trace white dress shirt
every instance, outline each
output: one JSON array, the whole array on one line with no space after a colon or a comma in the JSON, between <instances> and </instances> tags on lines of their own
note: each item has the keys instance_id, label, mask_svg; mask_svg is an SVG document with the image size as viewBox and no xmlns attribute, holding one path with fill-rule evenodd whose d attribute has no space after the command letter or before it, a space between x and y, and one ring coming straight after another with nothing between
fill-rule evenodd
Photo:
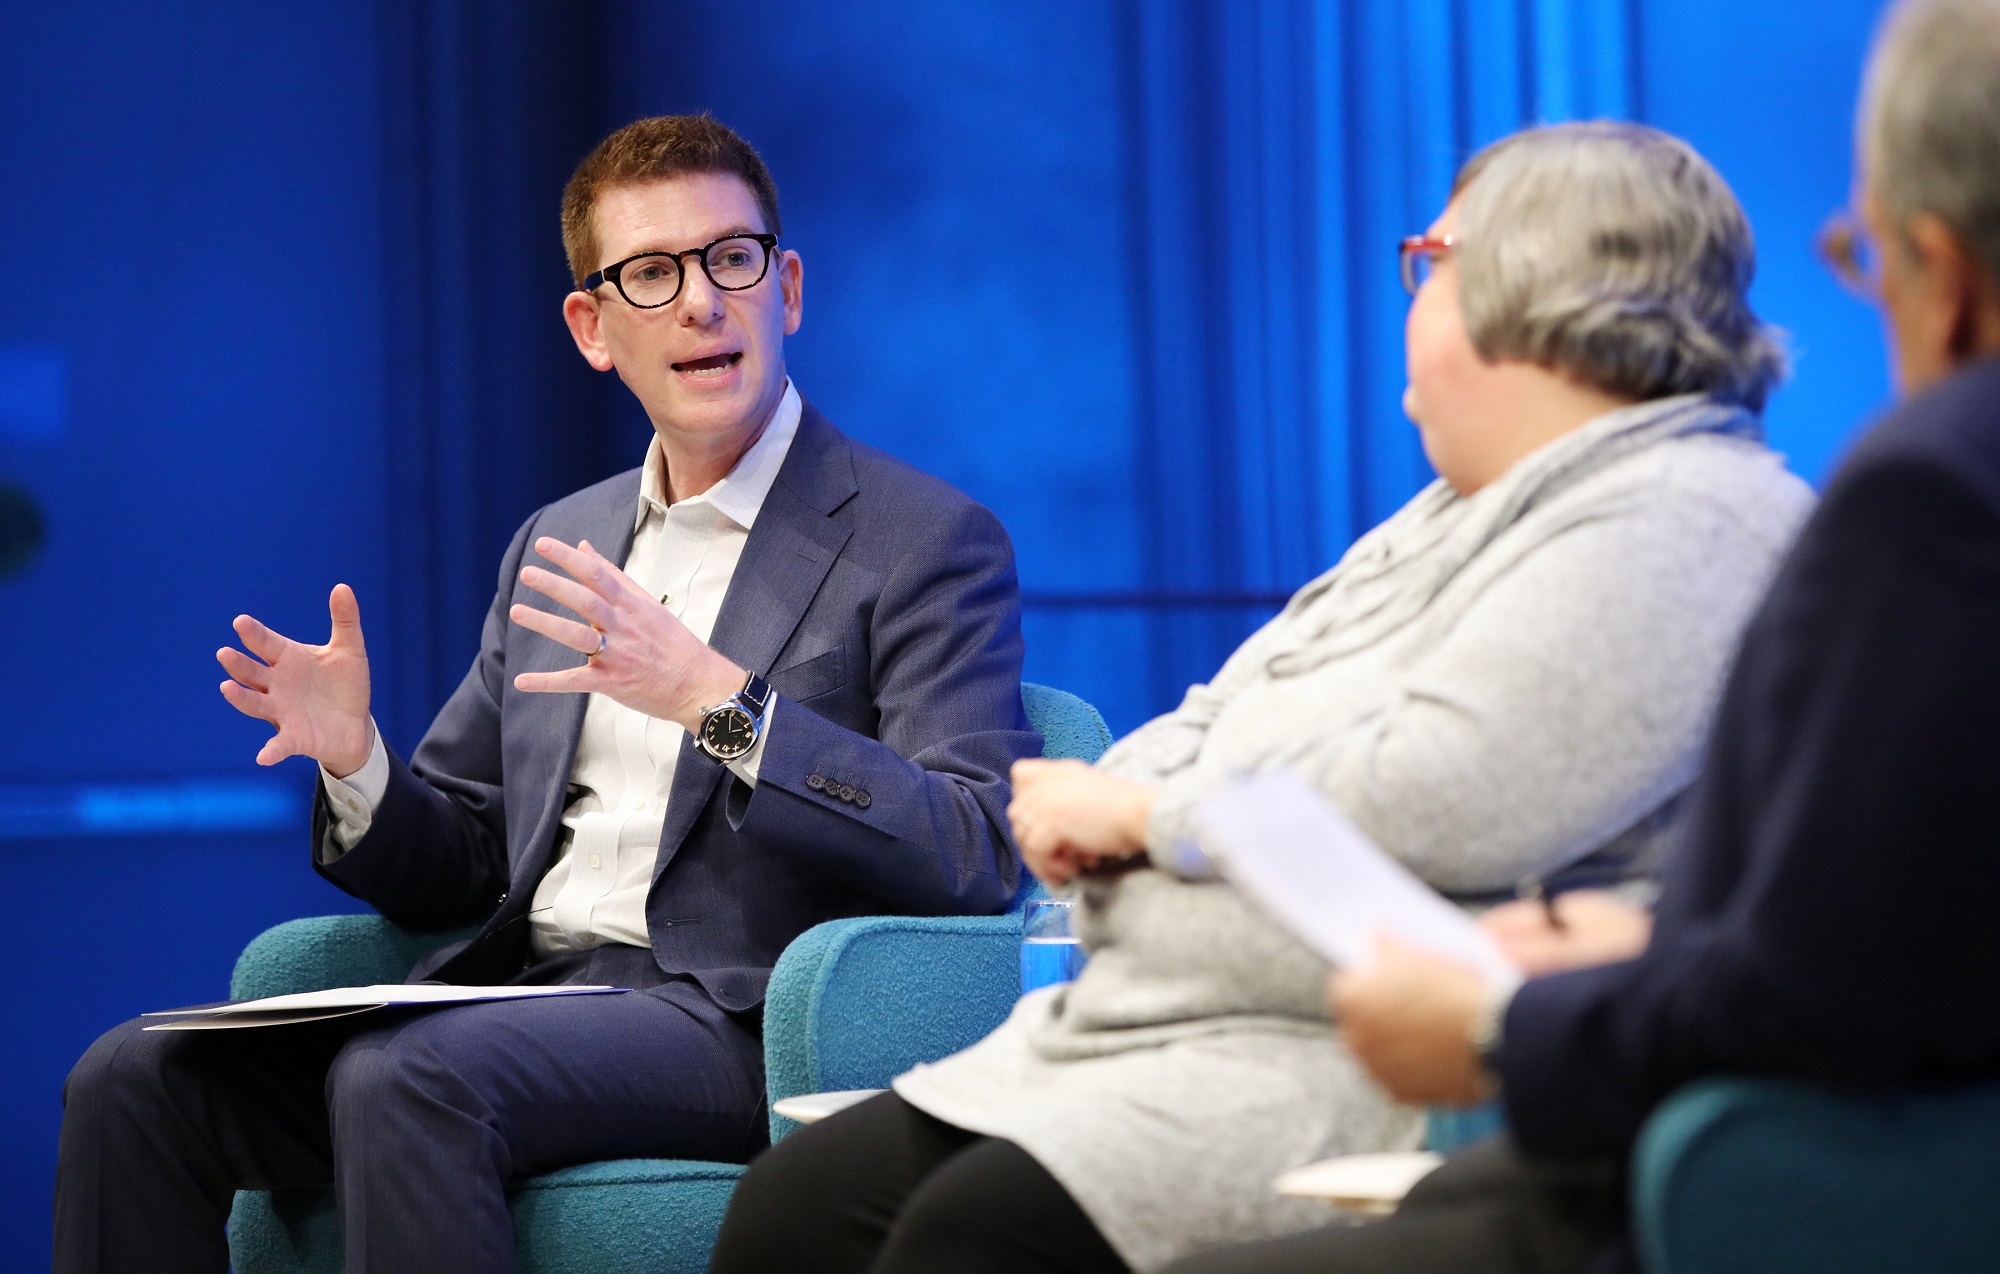
<instances>
[{"instance_id":1,"label":"white dress shirt","mask_svg":"<svg viewBox=\"0 0 2000 1274\"><path fill-rule=\"evenodd\" d=\"M536 888L529 915L532 949L539 956L594 947L605 941L650 947L645 908L685 729L675 723L647 716L599 694L591 694L576 752L559 856ZM726 477L702 494L669 505L664 454L657 436L649 448L642 473L634 537L625 566L626 573L665 605L700 641L708 640L755 520L795 437L803 405L789 382L770 425ZM387 753L378 733L363 769L341 780L320 769L335 819L322 858L335 859L365 836L387 786ZM741 780L754 786L766 736L762 732L751 751L728 765ZM771 722L774 699L767 703L764 720Z\"/></svg>"}]
</instances>

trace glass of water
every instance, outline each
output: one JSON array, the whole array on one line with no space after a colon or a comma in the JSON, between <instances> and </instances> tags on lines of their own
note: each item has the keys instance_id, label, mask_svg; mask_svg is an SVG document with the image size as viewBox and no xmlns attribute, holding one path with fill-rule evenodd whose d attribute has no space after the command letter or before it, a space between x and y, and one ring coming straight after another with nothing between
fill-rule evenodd
<instances>
[{"instance_id":1,"label":"glass of water","mask_svg":"<svg viewBox=\"0 0 2000 1274\"><path fill-rule=\"evenodd\" d=\"M1025 913L1021 954L1021 980L1023 993L1073 980L1083 967L1086 957L1072 927L1072 900L1042 897L1028 902Z\"/></svg>"}]
</instances>

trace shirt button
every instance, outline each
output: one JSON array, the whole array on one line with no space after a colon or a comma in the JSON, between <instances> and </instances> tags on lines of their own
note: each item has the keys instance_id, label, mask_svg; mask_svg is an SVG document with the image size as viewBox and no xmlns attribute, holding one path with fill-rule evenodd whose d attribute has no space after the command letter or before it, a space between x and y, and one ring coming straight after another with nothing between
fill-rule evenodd
<instances>
[{"instance_id":1,"label":"shirt button","mask_svg":"<svg viewBox=\"0 0 2000 1274\"><path fill-rule=\"evenodd\" d=\"M635 811L643 810L647 803L642 799L635 799L630 804L630 808Z\"/></svg>"},{"instance_id":2,"label":"shirt button","mask_svg":"<svg viewBox=\"0 0 2000 1274\"><path fill-rule=\"evenodd\" d=\"M597 853L593 852L588 855L587 861L589 866L593 869L597 869L601 867L601 856Z\"/></svg>"}]
</instances>

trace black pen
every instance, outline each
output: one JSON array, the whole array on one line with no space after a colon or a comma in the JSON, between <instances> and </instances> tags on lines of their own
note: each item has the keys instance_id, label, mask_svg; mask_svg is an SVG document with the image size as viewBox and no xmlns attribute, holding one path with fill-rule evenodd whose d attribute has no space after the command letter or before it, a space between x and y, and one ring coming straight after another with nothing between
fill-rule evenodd
<instances>
[{"instance_id":1,"label":"black pen","mask_svg":"<svg viewBox=\"0 0 2000 1274\"><path fill-rule=\"evenodd\" d=\"M1549 926L1557 933L1566 932L1566 925L1555 908L1553 895L1549 893L1540 879L1535 877L1525 877L1517 887L1517 896L1523 900L1539 902Z\"/></svg>"}]
</instances>

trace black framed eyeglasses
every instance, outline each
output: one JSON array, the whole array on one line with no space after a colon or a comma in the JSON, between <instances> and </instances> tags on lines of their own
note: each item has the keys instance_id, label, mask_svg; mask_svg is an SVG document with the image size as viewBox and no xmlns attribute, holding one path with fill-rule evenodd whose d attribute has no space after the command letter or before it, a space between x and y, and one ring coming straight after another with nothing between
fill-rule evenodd
<instances>
[{"instance_id":1,"label":"black framed eyeglasses","mask_svg":"<svg viewBox=\"0 0 2000 1274\"><path fill-rule=\"evenodd\" d=\"M674 301L685 281L684 258L695 257L712 284L719 290L738 291L753 287L764 279L778 238L774 234L730 234L703 247L680 252L652 251L639 253L595 271L583 281L582 291L593 291L609 280L627 303L637 308L658 308Z\"/></svg>"}]
</instances>

